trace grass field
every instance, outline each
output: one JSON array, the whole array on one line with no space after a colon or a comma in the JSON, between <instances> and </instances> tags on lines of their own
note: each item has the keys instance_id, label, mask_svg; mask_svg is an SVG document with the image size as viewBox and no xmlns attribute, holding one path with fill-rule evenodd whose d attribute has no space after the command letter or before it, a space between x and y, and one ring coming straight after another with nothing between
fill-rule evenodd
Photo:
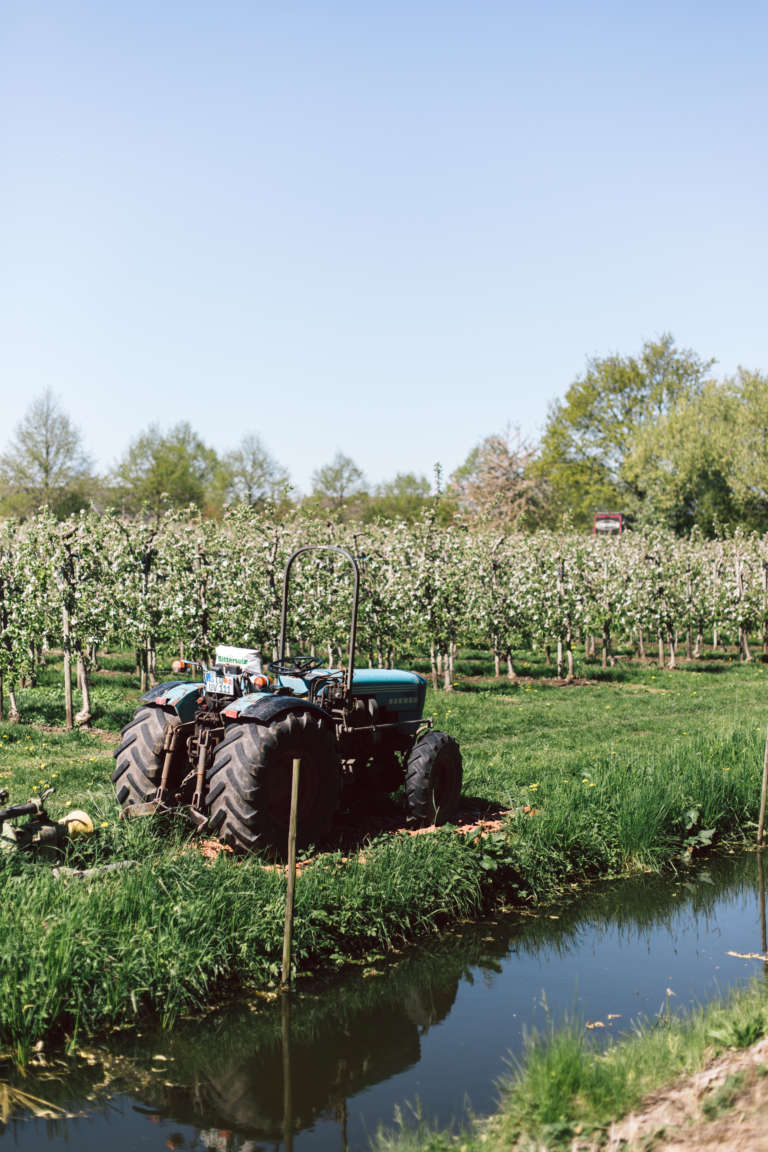
<instances>
[{"instance_id":1,"label":"grass field","mask_svg":"<svg viewBox=\"0 0 768 1152\"><path fill-rule=\"evenodd\" d=\"M472 806L485 802L509 810L501 830L483 838L457 835L448 828L432 835L383 834L364 844L364 855L330 850L306 865L297 888L295 955L300 970L318 972L425 933L452 919L475 915L498 901L541 901L588 877L678 865L709 844L739 844L754 837L766 716L768 673L762 664L739 665L722 656L669 671L623 663L608 671L582 662L576 673L585 681L567 687L545 678L552 670L519 665L525 677L514 683L493 681L482 658L466 652L459 663L456 692L428 696L428 712L461 743L465 768L464 791ZM90 864L130 859L133 867L89 881L54 878L50 865L6 857L0 864L0 1044L22 1061L33 1044L130 1024L147 1014L165 1023L249 988L275 982L280 956L285 878L259 861L222 855L212 864L191 844L187 826L119 821L109 777L118 730L133 714L139 696L131 662L126 656L105 657L93 687L94 732L62 732L60 672L53 660L40 676L40 686L21 693L22 725L0 725L0 783L19 801L52 782L57 788L52 815L83 806L94 816L98 835L71 850L69 863Z\"/></svg>"}]
</instances>

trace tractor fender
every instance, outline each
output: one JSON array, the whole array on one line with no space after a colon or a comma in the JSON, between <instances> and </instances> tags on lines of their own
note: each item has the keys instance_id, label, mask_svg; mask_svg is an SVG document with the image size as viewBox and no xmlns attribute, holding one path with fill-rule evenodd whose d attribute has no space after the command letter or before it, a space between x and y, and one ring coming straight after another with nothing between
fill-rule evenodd
<instances>
[{"instance_id":1,"label":"tractor fender","mask_svg":"<svg viewBox=\"0 0 768 1152\"><path fill-rule=\"evenodd\" d=\"M332 719L327 712L314 703L288 696L264 695L237 712L237 720L248 721L268 725L278 718L290 713L297 714L310 713L318 717L327 725L332 725Z\"/></svg>"},{"instance_id":2,"label":"tractor fender","mask_svg":"<svg viewBox=\"0 0 768 1152\"><path fill-rule=\"evenodd\" d=\"M202 688L202 684L185 681L169 681L157 685L141 697L142 702L177 715L182 722L191 721L197 708L197 701Z\"/></svg>"}]
</instances>

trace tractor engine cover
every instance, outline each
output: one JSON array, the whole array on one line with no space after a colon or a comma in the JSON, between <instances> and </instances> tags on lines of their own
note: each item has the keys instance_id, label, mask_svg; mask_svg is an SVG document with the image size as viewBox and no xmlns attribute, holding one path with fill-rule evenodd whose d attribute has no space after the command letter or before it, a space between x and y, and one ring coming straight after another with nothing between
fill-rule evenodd
<instances>
[{"instance_id":1,"label":"tractor engine cover","mask_svg":"<svg viewBox=\"0 0 768 1152\"><path fill-rule=\"evenodd\" d=\"M377 707L377 719L379 723L396 723L417 720L422 716L426 693L426 680L418 674L401 670L369 669L356 669L353 677L352 694L355 699L373 700Z\"/></svg>"}]
</instances>

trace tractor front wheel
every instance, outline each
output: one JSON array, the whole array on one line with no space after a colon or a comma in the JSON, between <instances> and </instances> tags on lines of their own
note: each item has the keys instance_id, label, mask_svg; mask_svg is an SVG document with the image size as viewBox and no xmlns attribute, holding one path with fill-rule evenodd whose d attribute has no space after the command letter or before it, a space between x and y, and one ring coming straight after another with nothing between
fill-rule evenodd
<instances>
[{"instance_id":1,"label":"tractor front wheel","mask_svg":"<svg viewBox=\"0 0 768 1152\"><path fill-rule=\"evenodd\" d=\"M254 852L274 851L283 856L287 847L293 759L301 759L297 824L297 843L301 847L322 841L328 834L332 818L339 802L340 772L333 734L317 717L307 713L291 714L269 726L252 723L231 725L223 741L217 746L212 764L207 774L209 827L224 843L235 849Z\"/></svg>"},{"instance_id":2,"label":"tractor front wheel","mask_svg":"<svg viewBox=\"0 0 768 1152\"><path fill-rule=\"evenodd\" d=\"M455 817L462 788L462 759L458 744L452 737L443 732L430 730L417 741L407 758L405 778L405 789L409 825L413 827L425 827L446 823Z\"/></svg>"}]
</instances>

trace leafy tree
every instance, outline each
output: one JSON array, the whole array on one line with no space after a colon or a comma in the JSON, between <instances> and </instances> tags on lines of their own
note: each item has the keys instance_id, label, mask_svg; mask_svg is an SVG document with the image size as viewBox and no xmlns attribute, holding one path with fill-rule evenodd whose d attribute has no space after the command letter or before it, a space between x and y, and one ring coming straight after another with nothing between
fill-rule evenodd
<instances>
[{"instance_id":1,"label":"leafy tree","mask_svg":"<svg viewBox=\"0 0 768 1152\"><path fill-rule=\"evenodd\" d=\"M223 458L215 483L216 495L223 506L240 503L256 508L266 503L279 504L285 500L290 482L289 473L269 453L258 436L254 434L246 434L237 448Z\"/></svg>"},{"instance_id":2,"label":"leafy tree","mask_svg":"<svg viewBox=\"0 0 768 1152\"><path fill-rule=\"evenodd\" d=\"M743 508L742 522L765 531L768 527L768 376L740 368L737 377L731 384L737 399L734 409L735 419L730 447L733 460L733 491Z\"/></svg>"},{"instance_id":3,"label":"leafy tree","mask_svg":"<svg viewBox=\"0 0 768 1152\"><path fill-rule=\"evenodd\" d=\"M699 393L685 395L658 421L641 428L624 463L624 471L628 481L642 499L642 521L661 524L677 532L689 532L695 525L707 535L714 535L719 527L732 526L744 517L743 502L734 491L734 451L742 401L732 384L708 381Z\"/></svg>"},{"instance_id":4,"label":"leafy tree","mask_svg":"<svg viewBox=\"0 0 768 1152\"><path fill-rule=\"evenodd\" d=\"M682 397L699 395L714 360L702 360L693 350L676 348L672 335L664 334L658 341L647 341L638 356L622 357L616 355L588 360L587 372L570 386L564 400L554 404L549 414L535 471L548 484L550 495L550 519L554 521L565 512L572 514L575 523L586 526L600 507L635 510L641 494L623 467L640 430L660 420Z\"/></svg>"},{"instance_id":5,"label":"leafy tree","mask_svg":"<svg viewBox=\"0 0 768 1152\"><path fill-rule=\"evenodd\" d=\"M19 424L7 449L0 457L0 491L3 512L24 516L46 504L60 518L87 505L90 480L90 461L82 446L81 434L61 408L49 389L34 400Z\"/></svg>"},{"instance_id":6,"label":"leafy tree","mask_svg":"<svg viewBox=\"0 0 768 1152\"><path fill-rule=\"evenodd\" d=\"M158 519L164 510L174 506L203 505L207 490L216 477L218 459L214 451L208 448L187 422L180 422L164 435L157 426L151 426L133 442L114 472L120 504L124 511L137 512L144 506L149 506Z\"/></svg>"},{"instance_id":7,"label":"leafy tree","mask_svg":"<svg viewBox=\"0 0 768 1152\"><path fill-rule=\"evenodd\" d=\"M719 382L708 381L698 393L685 395L660 420L641 429L625 462L626 477L642 498L644 521L661 523L680 533L696 526L707 535L715 535L720 528L742 526L765 531L768 522L768 377L741 369L736 377Z\"/></svg>"},{"instance_id":8,"label":"leafy tree","mask_svg":"<svg viewBox=\"0 0 768 1152\"><path fill-rule=\"evenodd\" d=\"M448 492L456 499L459 510L464 516L481 517L491 526L517 529L531 523L541 502L544 489L543 480L531 469L536 453L536 447L521 438L519 431L512 432L508 428L505 433L488 436L472 450L464 463L452 474Z\"/></svg>"},{"instance_id":9,"label":"leafy tree","mask_svg":"<svg viewBox=\"0 0 768 1152\"><path fill-rule=\"evenodd\" d=\"M393 520L411 522L423 512L430 498L430 482L425 476L410 473L397 473L395 477L376 486L372 495L363 510L363 519L368 522L379 520Z\"/></svg>"},{"instance_id":10,"label":"leafy tree","mask_svg":"<svg viewBox=\"0 0 768 1152\"><path fill-rule=\"evenodd\" d=\"M347 518L357 511L362 500L366 499L368 494L363 473L351 458L338 451L331 462L315 471L312 476L312 489L310 504L343 517Z\"/></svg>"}]
</instances>

